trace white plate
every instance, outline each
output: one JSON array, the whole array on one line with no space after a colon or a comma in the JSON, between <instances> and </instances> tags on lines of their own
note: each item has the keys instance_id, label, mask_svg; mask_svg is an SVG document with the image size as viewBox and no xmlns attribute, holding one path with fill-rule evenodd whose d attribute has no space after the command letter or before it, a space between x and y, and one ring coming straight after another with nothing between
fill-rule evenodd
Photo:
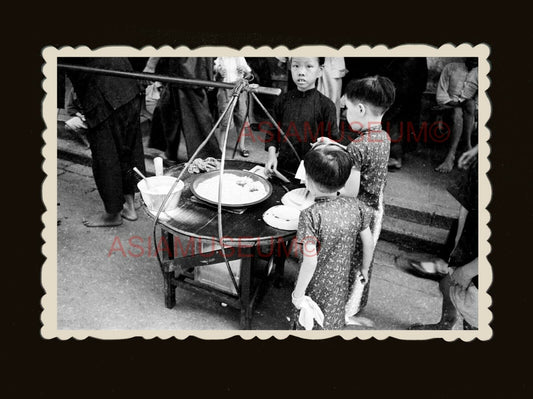
<instances>
[{"instance_id":1,"label":"white plate","mask_svg":"<svg viewBox=\"0 0 533 399\"><path fill-rule=\"evenodd\" d=\"M305 209L314 204L314 199L313 194L309 193L306 199L306 193L309 191L305 188L299 188L290 191L283 196L281 200L282 203L287 206L293 207L301 211Z\"/></svg>"},{"instance_id":2,"label":"white plate","mask_svg":"<svg viewBox=\"0 0 533 399\"><path fill-rule=\"evenodd\" d=\"M299 221L300 211L296 208L283 205L278 205L268 209L263 215L264 221L269 225L275 228L283 230L297 230Z\"/></svg>"}]
</instances>

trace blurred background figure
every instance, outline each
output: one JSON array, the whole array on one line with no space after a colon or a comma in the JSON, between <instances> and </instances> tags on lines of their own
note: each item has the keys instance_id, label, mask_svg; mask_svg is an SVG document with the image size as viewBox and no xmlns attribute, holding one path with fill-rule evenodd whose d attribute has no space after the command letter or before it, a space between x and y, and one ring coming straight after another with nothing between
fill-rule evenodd
<instances>
[{"instance_id":1,"label":"blurred background figure","mask_svg":"<svg viewBox=\"0 0 533 399\"><path fill-rule=\"evenodd\" d=\"M435 170L442 173L448 173L453 169L456 152L461 138L465 140L465 150L470 150L472 147L471 138L475 123L476 103L477 99L478 79L478 62L477 58L466 58L464 62L453 62L446 65L441 73L437 88L436 99L437 103L445 114L451 117L451 143L447 154L444 160Z\"/></svg>"},{"instance_id":2,"label":"blurred background figure","mask_svg":"<svg viewBox=\"0 0 533 399\"><path fill-rule=\"evenodd\" d=\"M317 90L333 101L335 105L337 117L337 125L340 121L341 98L342 90L342 79L346 74L348 72L345 65L344 57L325 57L325 61L322 76L318 79L317 86Z\"/></svg>"},{"instance_id":3,"label":"blurred background figure","mask_svg":"<svg viewBox=\"0 0 533 399\"><path fill-rule=\"evenodd\" d=\"M219 126L220 137L218 141L222 141L223 135L229 123L230 129L234 125L237 134L240 152L243 157L249 157L249 152L245 146L245 136L242 132L248 110L248 92L242 91L239 96L232 115L227 114L222 120ZM215 80L220 80L226 83L234 83L244 78L250 79L252 72L244 57L217 57L214 62ZM232 90L230 89L219 88L217 92L218 112L220 116L230 102Z\"/></svg>"},{"instance_id":4,"label":"blurred background figure","mask_svg":"<svg viewBox=\"0 0 533 399\"><path fill-rule=\"evenodd\" d=\"M266 87L275 87L272 77L274 68L277 64L277 60L273 57L245 57L246 61L252 70L253 77L253 83ZM253 101L249 101L249 117L251 126L253 130L259 130L258 122L269 120L260 106ZM256 96L270 114L272 114L273 104L277 96L256 93Z\"/></svg>"},{"instance_id":5,"label":"blurred background figure","mask_svg":"<svg viewBox=\"0 0 533 399\"><path fill-rule=\"evenodd\" d=\"M187 149L187 155L189 159L206 138L214 125L213 118L210 109L206 88L197 86L173 84L165 83L158 103L154 110L148 147L163 150L166 163L178 163L178 151L182 132ZM170 57L160 58L152 57L147 62L144 72L161 74L189 79L213 80L213 57ZM214 134L197 156L201 158L211 157L220 158L221 152L216 138Z\"/></svg>"},{"instance_id":6,"label":"blurred background figure","mask_svg":"<svg viewBox=\"0 0 533 399\"><path fill-rule=\"evenodd\" d=\"M394 83L396 90L396 98L395 102L391 108L385 115L383 119L384 130L388 131L391 139L391 148L388 166L391 170L401 169L405 152L412 150L416 142L412 134L418 134L420 130L420 120L422 100L422 96L426 88L428 75L427 61L425 57L411 57L405 58L392 58L383 68L383 75L389 77Z\"/></svg>"}]
</instances>

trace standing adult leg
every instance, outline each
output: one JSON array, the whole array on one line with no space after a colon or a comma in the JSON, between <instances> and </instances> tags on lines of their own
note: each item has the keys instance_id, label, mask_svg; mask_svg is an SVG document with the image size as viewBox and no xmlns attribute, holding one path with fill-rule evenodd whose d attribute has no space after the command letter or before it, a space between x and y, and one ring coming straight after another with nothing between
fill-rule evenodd
<instances>
[{"instance_id":1,"label":"standing adult leg","mask_svg":"<svg viewBox=\"0 0 533 399\"><path fill-rule=\"evenodd\" d=\"M133 221L137 219L137 215L134 205L134 199L136 184L136 180L132 171L135 166L145 175L144 151L142 140L142 135L140 126L141 98L138 97L124 107L124 109L120 114L120 129L116 130L117 137L116 139L122 175L122 184L125 203L122 212L122 217L128 220Z\"/></svg>"},{"instance_id":2,"label":"standing adult leg","mask_svg":"<svg viewBox=\"0 0 533 399\"><path fill-rule=\"evenodd\" d=\"M463 130L463 109L459 106L451 108L452 116L451 139L450 147L447 154L445 159L435 170L442 173L447 173L452 170L454 165L455 155Z\"/></svg>"},{"instance_id":3,"label":"standing adult leg","mask_svg":"<svg viewBox=\"0 0 533 399\"><path fill-rule=\"evenodd\" d=\"M132 150L134 141L130 140L132 144L128 143L125 137L140 138L139 99L137 98L112 113L112 115L99 125L92 129L88 137L92 154L92 168L96 186L104 204L105 213L84 221L85 225L89 227L101 227L118 225L122 223L121 213L125 202L125 192L134 193L130 188L125 189L124 184L132 185L132 176L127 176L131 169ZM145 166L140 165L143 171Z\"/></svg>"},{"instance_id":4,"label":"standing adult leg","mask_svg":"<svg viewBox=\"0 0 533 399\"><path fill-rule=\"evenodd\" d=\"M165 156L169 161L174 162L178 161L177 155L180 142L180 133L181 122L180 105L178 95L178 89L175 85L169 84L164 88L154 114L154 122L152 126L151 139L151 143L161 143L161 135L164 140L164 145L160 144L158 148L165 151Z\"/></svg>"}]
</instances>

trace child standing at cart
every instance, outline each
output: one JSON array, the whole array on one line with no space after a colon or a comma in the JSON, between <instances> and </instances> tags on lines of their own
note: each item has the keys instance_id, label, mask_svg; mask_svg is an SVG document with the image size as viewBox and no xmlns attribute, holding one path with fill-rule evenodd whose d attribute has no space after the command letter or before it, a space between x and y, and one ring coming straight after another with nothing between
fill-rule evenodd
<instances>
[{"instance_id":1,"label":"child standing at cart","mask_svg":"<svg viewBox=\"0 0 533 399\"><path fill-rule=\"evenodd\" d=\"M390 136L382 129L381 120L384 114L395 101L395 87L390 79L380 76L375 76L351 81L346 88L347 120L353 130L358 131L359 137L348 144L347 151L351 156L353 164L352 172L344 189L341 194L357 198L371 208L372 212L370 227L372 234L373 252L379 238L383 216L383 195L388 169L388 163L390 148ZM350 280L352 285L351 292L346 309L347 324L373 327L373 321L357 315L367 304L372 268L371 264L368 276L364 281L356 276L361 264L360 256L353 267Z\"/></svg>"},{"instance_id":2,"label":"child standing at cart","mask_svg":"<svg viewBox=\"0 0 533 399\"><path fill-rule=\"evenodd\" d=\"M298 310L296 318L298 327L309 330L313 328L334 329L342 329L345 325L345 307L349 292L349 276L354 257L357 237L361 239L362 274L366 278L371 261L373 248L372 237L369 227L370 219L370 209L356 198L339 196L338 192L345 184L350 175L352 164L349 154L337 145L329 144L319 144L307 153L304 159L304 165L306 172L306 187L315 197L315 203L301 212L296 240L302 246L300 270L292 297L293 304Z\"/></svg>"},{"instance_id":3,"label":"child standing at cart","mask_svg":"<svg viewBox=\"0 0 533 399\"><path fill-rule=\"evenodd\" d=\"M338 129L335 104L328 98L316 90L317 79L322 75L325 57L295 57L290 59L291 75L296 87L277 98L273 107L273 118L286 136L282 135L270 121L265 121L259 124L260 131L265 132L265 148L268 153L268 157L265 168L268 175L279 169L295 173L299 165L298 160L288 142L292 145L302 160L318 137L326 136L334 140L338 139Z\"/></svg>"}]
</instances>

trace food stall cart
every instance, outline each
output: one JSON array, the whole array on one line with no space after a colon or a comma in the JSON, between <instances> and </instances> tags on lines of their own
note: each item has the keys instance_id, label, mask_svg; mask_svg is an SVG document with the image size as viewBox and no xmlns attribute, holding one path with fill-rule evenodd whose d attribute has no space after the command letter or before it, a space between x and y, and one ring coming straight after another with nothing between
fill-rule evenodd
<instances>
[{"instance_id":1,"label":"food stall cart","mask_svg":"<svg viewBox=\"0 0 533 399\"><path fill-rule=\"evenodd\" d=\"M177 208L160 216L157 223L161 230L162 268L164 280L165 305L169 308L176 306L175 291L177 287L206 294L241 311L240 327L250 330L253 310L271 282L283 274L283 264L291 245L287 244L295 235L295 230L283 230L272 227L265 223L262 216L270 208L280 204L281 197L290 189L296 187L296 183L286 184L275 178L271 180L272 191L269 197L262 202L243 208L225 208L222 213L227 258L232 264L232 272L236 275L237 287L233 287L218 244L217 206L198 200L191 189L195 180L203 175L186 172L181 177L185 185ZM252 169L256 164L250 162L228 160L226 171ZM178 176L181 172L184 164L166 171L165 175ZM211 265L222 266L204 273L202 269L206 269ZM151 219L156 216L145 207L144 208Z\"/></svg>"}]
</instances>

